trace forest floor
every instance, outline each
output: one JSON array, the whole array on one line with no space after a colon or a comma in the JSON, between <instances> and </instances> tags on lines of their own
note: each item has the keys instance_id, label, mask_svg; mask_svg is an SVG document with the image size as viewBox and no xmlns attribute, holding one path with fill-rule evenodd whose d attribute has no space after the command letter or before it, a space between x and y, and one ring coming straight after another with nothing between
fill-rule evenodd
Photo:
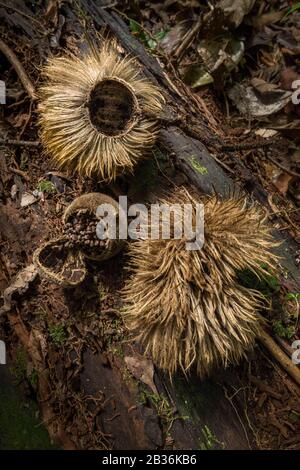
<instances>
[{"instance_id":1,"label":"forest floor","mask_svg":"<svg viewBox=\"0 0 300 470\"><path fill-rule=\"evenodd\" d=\"M167 396L159 391L151 358L145 358L137 345L129 342L121 317L122 305L119 292L128 273L123 269L125 253L99 265L90 261L88 277L81 286L69 291L37 276L23 276L24 285L16 291L11 309L0 315L0 338L6 342L11 363L10 370L25 400L38 399L46 426L59 420L56 431L62 447L90 449L183 448L189 445L184 439L182 427L189 416L182 416ZM251 142L271 139L274 145L222 153L219 163L230 178L243 184L250 193L253 183L257 182L268 193L269 223L295 240L294 264L300 265L299 205L300 201L300 106L291 102L292 83L300 78L300 11L289 1L257 2L248 12L250 1L237 1L236 14L230 17L228 31L223 31L224 17L208 29L198 26L198 18L210 10L193 1L176 0L165 2L115 2L111 8L125 21L131 32L165 68L170 77L174 74L186 83L205 105L207 119L213 128L221 128L224 135L238 137L242 143L251 136ZM0 51L0 78L6 82L8 102L0 107L0 293L12 284L16 275L32 264L32 253L43 242L59 235L63 229L62 216L64 210L76 196L93 191L105 192L113 197L121 191L133 201L152 202L161 190L189 184L185 175L180 172L159 143L153 152L154 157L139 164L133 176L118 178L116 183L108 186L92 179L71 176L58 171L39 145L31 144L39 141L36 101L29 96L11 62ZM217 376L230 405L243 423L248 447L255 449L300 449L300 416L299 387L260 345L232 372L240 378L240 388L228 389ZM47 2L14 2L8 7L0 1L0 38L16 54L35 88L41 83L40 69L49 53L58 55L66 48L76 51L76 46L82 39L77 33L64 27L64 2L51 0ZM241 279L244 284L262 290L270 308L262 312L277 343L291 355L291 342L300 338L299 313L300 294L283 272L257 285L253 278ZM32 38L24 36L14 25L12 16L25 17L34 14L36 29L49 38L50 50L44 50ZM225 447L204 422L196 446L206 449ZM30 446L43 449L51 445L42 435ZM41 369L46 379L39 384ZM23 438L15 444L25 448ZM20 427L24 430L26 426L21 419Z\"/></svg>"}]
</instances>

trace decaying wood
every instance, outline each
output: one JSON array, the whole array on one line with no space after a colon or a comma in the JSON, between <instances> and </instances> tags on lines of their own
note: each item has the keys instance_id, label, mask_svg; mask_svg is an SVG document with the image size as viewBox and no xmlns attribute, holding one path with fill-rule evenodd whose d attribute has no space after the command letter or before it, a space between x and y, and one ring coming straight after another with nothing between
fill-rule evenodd
<instances>
[{"instance_id":1,"label":"decaying wood","mask_svg":"<svg viewBox=\"0 0 300 470\"><path fill-rule=\"evenodd\" d=\"M41 354L41 350L38 338L34 336L33 331L29 334L19 314L17 313L9 313L8 318L11 326L18 336L24 348L28 353L38 374L38 393L42 410L43 419L44 423L48 430L52 440L60 445L67 450L76 450L76 447L73 442L64 431L63 426L53 409L53 407L48 400L51 393L51 391L47 377L47 371L44 367L44 362Z\"/></svg>"},{"instance_id":2,"label":"decaying wood","mask_svg":"<svg viewBox=\"0 0 300 470\"><path fill-rule=\"evenodd\" d=\"M268 333L263 330L259 339L263 345L279 363L283 368L295 381L300 386L300 369L292 362L291 357L287 356L283 351L276 343Z\"/></svg>"}]
</instances>

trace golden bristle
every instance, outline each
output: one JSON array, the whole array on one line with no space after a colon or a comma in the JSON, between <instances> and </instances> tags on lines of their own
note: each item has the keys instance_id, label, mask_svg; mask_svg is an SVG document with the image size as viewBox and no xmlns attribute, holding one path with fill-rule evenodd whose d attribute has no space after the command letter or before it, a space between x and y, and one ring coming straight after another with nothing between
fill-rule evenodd
<instances>
[{"instance_id":1,"label":"golden bristle","mask_svg":"<svg viewBox=\"0 0 300 470\"><path fill-rule=\"evenodd\" d=\"M135 163L143 157L146 150L154 144L157 132L157 120L164 100L157 87L147 79L141 77L139 68L135 60L129 57L121 58L112 42L105 42L99 50L91 47L82 58L68 56L50 59L43 71L44 83L39 90L40 102L39 106L41 131L41 138L46 150L52 155L59 167L86 176L98 176L101 180L108 181L115 179L118 174L132 170Z\"/></svg>"},{"instance_id":2,"label":"golden bristle","mask_svg":"<svg viewBox=\"0 0 300 470\"><path fill-rule=\"evenodd\" d=\"M139 240L129 245L129 267L132 273L123 291L125 303L124 319L127 326L135 335L136 339L142 343L146 352L151 354L156 365L173 375L180 367L185 373L195 364L199 376L203 377L211 373L214 368L238 362L253 345L261 327L257 310L262 305L263 297L259 292L244 287L239 284L236 277L237 271L248 268L258 273L264 271L263 266L273 268L277 257L270 250L276 245L265 222L265 214L255 205L247 206L243 197L233 197L223 201L214 196L204 201L204 229L205 241L201 250L187 251L184 239ZM197 200L185 191L178 195L181 204L189 202L195 207ZM171 201L160 201L174 203L173 197Z\"/></svg>"}]
</instances>

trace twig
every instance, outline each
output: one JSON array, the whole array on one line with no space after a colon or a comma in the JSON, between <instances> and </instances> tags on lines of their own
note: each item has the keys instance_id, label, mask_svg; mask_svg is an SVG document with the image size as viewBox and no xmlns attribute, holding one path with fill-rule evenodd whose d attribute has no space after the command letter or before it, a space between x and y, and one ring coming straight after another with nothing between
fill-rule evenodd
<instances>
[{"instance_id":1,"label":"twig","mask_svg":"<svg viewBox=\"0 0 300 470\"><path fill-rule=\"evenodd\" d=\"M32 112L33 100L31 100L30 103L28 114L23 126L18 136L18 139L21 139L22 136L31 118Z\"/></svg>"},{"instance_id":2,"label":"twig","mask_svg":"<svg viewBox=\"0 0 300 470\"><path fill-rule=\"evenodd\" d=\"M9 170L14 173L21 176L24 179L28 182L30 181L30 178L22 171L18 169L11 167L9 167Z\"/></svg>"},{"instance_id":3,"label":"twig","mask_svg":"<svg viewBox=\"0 0 300 470\"><path fill-rule=\"evenodd\" d=\"M0 138L0 145L9 145L24 146L28 146L37 147L41 145L41 142L39 141L26 141L22 140L6 139Z\"/></svg>"},{"instance_id":4,"label":"twig","mask_svg":"<svg viewBox=\"0 0 300 470\"><path fill-rule=\"evenodd\" d=\"M271 146L271 145L275 143L273 141L271 143L270 141L266 142L240 143L232 144L234 143L225 143L221 145L222 150L224 150L230 152L242 150L252 150Z\"/></svg>"},{"instance_id":5,"label":"twig","mask_svg":"<svg viewBox=\"0 0 300 470\"><path fill-rule=\"evenodd\" d=\"M282 397L281 394L280 394L276 392L269 386L265 383L256 377L251 375L249 375L249 380L263 392L265 392L273 398L278 399L276 400L281 400Z\"/></svg>"},{"instance_id":6,"label":"twig","mask_svg":"<svg viewBox=\"0 0 300 470\"><path fill-rule=\"evenodd\" d=\"M300 371L294 363L293 365L292 359L287 356L271 337L269 334L262 330L259 338L261 342L264 346L280 364L283 368L295 381L300 386Z\"/></svg>"},{"instance_id":7,"label":"twig","mask_svg":"<svg viewBox=\"0 0 300 470\"><path fill-rule=\"evenodd\" d=\"M232 169L224 162L217 157L212 153L210 154L215 161L221 166L225 169L232 174L236 175L236 172Z\"/></svg>"},{"instance_id":8,"label":"twig","mask_svg":"<svg viewBox=\"0 0 300 470\"><path fill-rule=\"evenodd\" d=\"M299 179L300 175L300 174L294 171L289 169L280 163L275 160L270 156L267 156L268 159L276 166L292 176L298 177Z\"/></svg>"},{"instance_id":9,"label":"twig","mask_svg":"<svg viewBox=\"0 0 300 470\"><path fill-rule=\"evenodd\" d=\"M31 15L28 15L24 12L11 5L7 5L7 4L1 1L0 2L0 6L4 7L5 9L9 9L22 16L28 19L32 22L41 27L41 28L39 31L43 33L43 25Z\"/></svg>"},{"instance_id":10,"label":"twig","mask_svg":"<svg viewBox=\"0 0 300 470\"><path fill-rule=\"evenodd\" d=\"M174 59L180 60L181 57L185 50L187 49L194 37L199 31L202 24L202 20L200 19L199 19L191 30L187 32L183 39L181 43L175 51L173 55Z\"/></svg>"},{"instance_id":11,"label":"twig","mask_svg":"<svg viewBox=\"0 0 300 470\"><path fill-rule=\"evenodd\" d=\"M178 188L178 187L175 182L170 179L163 171L160 166L157 159L155 152L153 150L152 155L153 155L156 162L156 164L159 170L163 176L169 183L176 188Z\"/></svg>"},{"instance_id":12,"label":"twig","mask_svg":"<svg viewBox=\"0 0 300 470\"><path fill-rule=\"evenodd\" d=\"M34 87L25 70L23 66L13 51L0 39L0 50L6 57L13 66L17 73L19 77L19 78L27 92L33 101L36 97L35 96Z\"/></svg>"},{"instance_id":13,"label":"twig","mask_svg":"<svg viewBox=\"0 0 300 470\"><path fill-rule=\"evenodd\" d=\"M245 426L233 401L229 396L228 391L225 386L223 386L223 390L226 398L228 400L232 407L243 429L248 445L249 449L251 449L252 448L250 442L248 435L247 430Z\"/></svg>"}]
</instances>

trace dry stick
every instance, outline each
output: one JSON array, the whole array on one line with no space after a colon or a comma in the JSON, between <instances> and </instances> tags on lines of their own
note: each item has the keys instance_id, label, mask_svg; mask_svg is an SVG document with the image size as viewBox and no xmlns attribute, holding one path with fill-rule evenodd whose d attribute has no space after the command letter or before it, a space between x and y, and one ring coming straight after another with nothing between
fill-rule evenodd
<instances>
[{"instance_id":1,"label":"dry stick","mask_svg":"<svg viewBox=\"0 0 300 470\"><path fill-rule=\"evenodd\" d=\"M292 170L291 170L280 163L276 161L276 160L269 156L266 157L276 166L287 173L292 176L298 177L299 179L300 175L300 174Z\"/></svg>"},{"instance_id":2,"label":"dry stick","mask_svg":"<svg viewBox=\"0 0 300 470\"><path fill-rule=\"evenodd\" d=\"M269 334L262 330L259 339L263 345L280 364L283 368L295 381L300 386L300 369L292 362L292 358L289 358L276 343Z\"/></svg>"},{"instance_id":3,"label":"dry stick","mask_svg":"<svg viewBox=\"0 0 300 470\"><path fill-rule=\"evenodd\" d=\"M0 145L7 145L26 146L30 146L37 147L41 145L40 141L26 141L22 140L6 139L0 138Z\"/></svg>"},{"instance_id":4,"label":"dry stick","mask_svg":"<svg viewBox=\"0 0 300 470\"><path fill-rule=\"evenodd\" d=\"M28 182L30 182L30 179L28 175L22 171L16 168L10 167L9 166L9 170L14 173L20 176L26 180Z\"/></svg>"},{"instance_id":5,"label":"dry stick","mask_svg":"<svg viewBox=\"0 0 300 470\"><path fill-rule=\"evenodd\" d=\"M232 152L240 150L252 150L267 147L269 147L274 144L274 141L267 141L267 142L239 143L234 144L229 142L227 144L226 142L221 145L222 150L229 151L227 152Z\"/></svg>"},{"instance_id":6,"label":"dry stick","mask_svg":"<svg viewBox=\"0 0 300 470\"><path fill-rule=\"evenodd\" d=\"M11 5L7 5L7 3L0 1L0 6L13 11L18 14L28 19L33 22L41 28L39 31L43 33L44 31L43 25L37 20L32 16L27 14L21 10Z\"/></svg>"},{"instance_id":7,"label":"dry stick","mask_svg":"<svg viewBox=\"0 0 300 470\"><path fill-rule=\"evenodd\" d=\"M187 32L183 39L181 44L179 46L174 53L173 57L176 59L180 59L183 53L190 44L193 38L199 31L202 24L202 21L199 19L194 26L189 32Z\"/></svg>"},{"instance_id":8,"label":"dry stick","mask_svg":"<svg viewBox=\"0 0 300 470\"><path fill-rule=\"evenodd\" d=\"M13 66L17 73L21 82L32 100L36 99L34 91L34 87L26 72L24 68L15 54L0 38L0 50L6 57Z\"/></svg>"}]
</instances>

